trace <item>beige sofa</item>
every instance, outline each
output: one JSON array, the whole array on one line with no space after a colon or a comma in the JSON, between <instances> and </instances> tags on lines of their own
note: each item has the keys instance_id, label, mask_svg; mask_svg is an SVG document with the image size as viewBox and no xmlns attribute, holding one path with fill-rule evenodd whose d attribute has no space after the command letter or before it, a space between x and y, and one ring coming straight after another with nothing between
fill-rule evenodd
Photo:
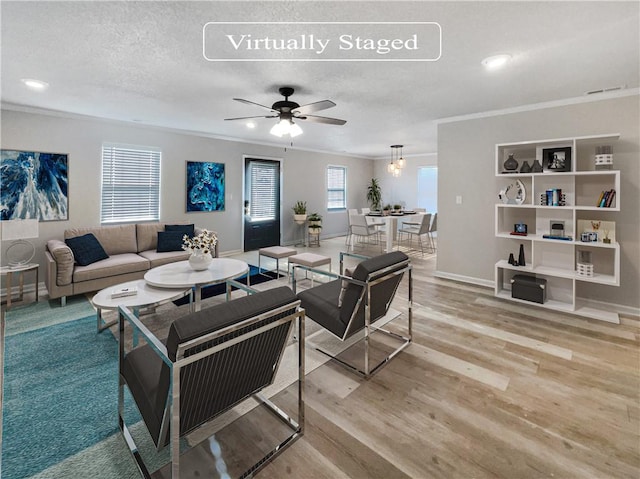
<instances>
[{"instance_id":1,"label":"beige sofa","mask_svg":"<svg viewBox=\"0 0 640 479\"><path fill-rule=\"evenodd\" d=\"M156 252L158 231L164 231L165 223L143 223L113 226L74 228L65 230L64 239L81 236L92 232L110 257L82 267L74 262L73 253L63 240L57 239L48 240L45 252L46 262L45 282L50 299L61 298L62 305L66 305L66 296L70 296L98 290L121 283L142 278L148 269L165 264L188 259L189 253L183 251L169 252ZM212 253L214 257L218 257L218 244ZM201 232L201 228L195 228L196 235Z\"/></svg>"}]
</instances>

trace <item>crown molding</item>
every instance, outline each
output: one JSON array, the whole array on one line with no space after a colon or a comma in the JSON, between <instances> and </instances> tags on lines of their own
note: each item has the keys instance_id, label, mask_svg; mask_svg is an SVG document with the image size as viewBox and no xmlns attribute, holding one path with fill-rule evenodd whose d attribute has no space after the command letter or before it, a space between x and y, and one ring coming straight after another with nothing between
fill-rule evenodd
<instances>
[{"instance_id":1,"label":"crown molding","mask_svg":"<svg viewBox=\"0 0 640 479\"><path fill-rule=\"evenodd\" d=\"M640 88L632 88L630 89L619 90L558 100L525 105L509 108L475 113L443 118L435 120L435 124L443 124L491 117L538 110L571 105L600 101L617 98L640 95Z\"/></svg>"}]
</instances>

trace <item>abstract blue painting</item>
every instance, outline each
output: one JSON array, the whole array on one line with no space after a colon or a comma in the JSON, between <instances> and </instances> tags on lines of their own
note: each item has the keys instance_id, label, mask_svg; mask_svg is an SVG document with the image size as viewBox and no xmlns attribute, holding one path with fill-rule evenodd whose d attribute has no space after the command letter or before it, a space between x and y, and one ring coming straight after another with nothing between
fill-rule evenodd
<instances>
[{"instance_id":1,"label":"abstract blue painting","mask_svg":"<svg viewBox=\"0 0 640 479\"><path fill-rule=\"evenodd\" d=\"M64 154L26 151L0 150L0 219L4 220L19 219L37 219L41 221L68 220L68 155Z\"/></svg>"},{"instance_id":2,"label":"abstract blue painting","mask_svg":"<svg viewBox=\"0 0 640 479\"><path fill-rule=\"evenodd\" d=\"M195 162L187 161L187 177L186 196L187 212L206 211L223 211L225 208L225 166L223 163L203 162Z\"/></svg>"}]
</instances>

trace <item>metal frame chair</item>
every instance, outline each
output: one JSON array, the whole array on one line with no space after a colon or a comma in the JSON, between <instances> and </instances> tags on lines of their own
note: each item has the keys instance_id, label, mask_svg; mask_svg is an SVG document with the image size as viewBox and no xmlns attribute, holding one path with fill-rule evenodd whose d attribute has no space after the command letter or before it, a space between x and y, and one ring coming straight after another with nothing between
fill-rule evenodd
<instances>
[{"instance_id":1,"label":"metal frame chair","mask_svg":"<svg viewBox=\"0 0 640 479\"><path fill-rule=\"evenodd\" d=\"M417 236L419 242L422 256L424 253L424 248L422 240L422 235L429 235L429 231L431 222L431 214L429 213L423 215L421 223L415 222L402 222L402 226L398 230L398 248L399 248L404 234L409 235L409 247L411 250L411 240L413 235ZM427 238L429 242L428 247L432 253L431 240ZM407 228L403 225L409 226Z\"/></svg>"},{"instance_id":2,"label":"metal frame chair","mask_svg":"<svg viewBox=\"0 0 640 479\"><path fill-rule=\"evenodd\" d=\"M433 214L431 222L428 233L428 236L430 244L431 251L434 252L436 251L436 245L433 233L437 232L437 212Z\"/></svg>"},{"instance_id":3,"label":"metal frame chair","mask_svg":"<svg viewBox=\"0 0 640 479\"><path fill-rule=\"evenodd\" d=\"M375 236L375 244L381 244L380 239L380 232L377 228L377 226L369 223L366 216L361 214L359 215L350 215L349 219L350 225L350 233L347 240L348 244L351 248L355 248L354 237L359 238L363 238L368 239Z\"/></svg>"},{"instance_id":4,"label":"metal frame chair","mask_svg":"<svg viewBox=\"0 0 640 479\"><path fill-rule=\"evenodd\" d=\"M307 315L343 342L364 329L364 367L360 368L337 357L331 353L316 347L316 349L361 376L368 378L376 372L412 342L412 300L413 296L412 267L406 254L397 251L370 257L344 252L340 254L340 275L321 270L296 266L332 278L333 280L301 292L297 295ZM399 285L405 273L407 273L408 291L407 334L403 335L375 325L376 321L384 317L388 312ZM380 332L390 337L400 340L400 345L375 365L370 365L370 338L373 332ZM363 259L355 269L352 277L343 275L343 260L345 256ZM296 293L296 283L294 279L293 289Z\"/></svg>"},{"instance_id":5,"label":"metal frame chair","mask_svg":"<svg viewBox=\"0 0 640 479\"><path fill-rule=\"evenodd\" d=\"M172 322L166 344L153 335L137 317L125 307L119 308L119 379L118 412L120 429L142 476L151 477L124 420L124 386L128 387L158 450L169 444L171 453L171 478L178 478L180 474L180 438L201 427L246 399L252 397L262 403L291 430L291 434L240 476L251 476L304 433L304 366L305 344L303 333L298 339L298 416L296 421L259 392L267 386L272 384L296 321L300 331L304 331L304 310L300 309L300 302L288 287L283 286L217 305L199 312L187 315ZM126 353L124 334L126 322L147 342L142 346L133 348ZM232 284L251 293L252 289L231 280L227 285L228 292Z\"/></svg>"}]
</instances>

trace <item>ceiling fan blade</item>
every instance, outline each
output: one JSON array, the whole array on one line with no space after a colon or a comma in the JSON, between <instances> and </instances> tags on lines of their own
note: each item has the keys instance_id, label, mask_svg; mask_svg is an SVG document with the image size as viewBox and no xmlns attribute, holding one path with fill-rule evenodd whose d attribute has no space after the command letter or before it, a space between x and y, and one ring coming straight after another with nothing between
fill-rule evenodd
<instances>
[{"instance_id":1,"label":"ceiling fan blade","mask_svg":"<svg viewBox=\"0 0 640 479\"><path fill-rule=\"evenodd\" d=\"M260 116L239 117L233 118L228 118L224 119L225 121L234 120L243 120L247 119L264 118L278 118L279 115L264 116L260 115Z\"/></svg>"},{"instance_id":2,"label":"ceiling fan blade","mask_svg":"<svg viewBox=\"0 0 640 479\"><path fill-rule=\"evenodd\" d=\"M313 122L329 124L338 125L344 125L346 122L346 120L339 119L320 116L312 115L306 115L302 117L293 117L301 120L305 120Z\"/></svg>"},{"instance_id":3,"label":"ceiling fan blade","mask_svg":"<svg viewBox=\"0 0 640 479\"><path fill-rule=\"evenodd\" d=\"M260 107L267 109L271 111L276 111L271 108L271 107L256 103L248 100L237 98L233 98L233 100L238 101L242 103L259 106Z\"/></svg>"},{"instance_id":4,"label":"ceiling fan blade","mask_svg":"<svg viewBox=\"0 0 640 479\"><path fill-rule=\"evenodd\" d=\"M293 112L303 115L314 112L330 108L336 106L334 102L330 100L325 100L303 105L294 109Z\"/></svg>"}]
</instances>

